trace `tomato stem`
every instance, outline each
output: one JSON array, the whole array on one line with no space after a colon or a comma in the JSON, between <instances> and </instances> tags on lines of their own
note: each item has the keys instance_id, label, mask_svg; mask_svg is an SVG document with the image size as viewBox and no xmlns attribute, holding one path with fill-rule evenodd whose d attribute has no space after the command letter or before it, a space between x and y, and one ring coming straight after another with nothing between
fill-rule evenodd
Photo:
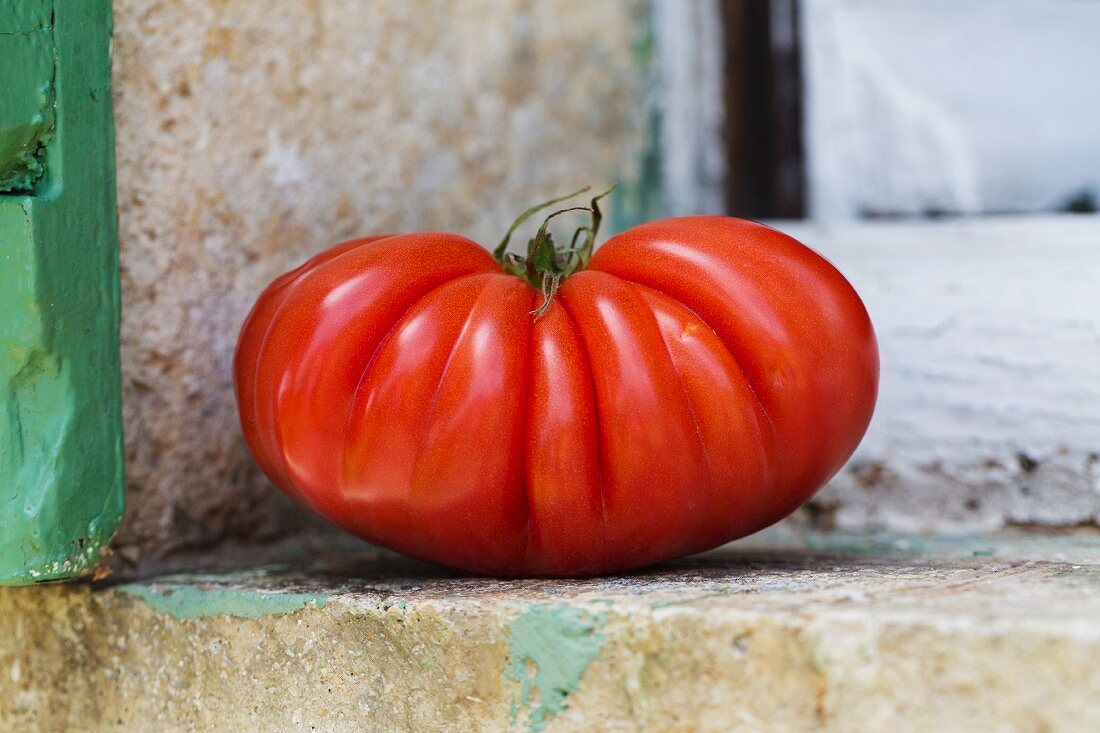
<instances>
[{"instance_id":1,"label":"tomato stem","mask_svg":"<svg viewBox=\"0 0 1100 733\"><path fill-rule=\"evenodd\" d=\"M575 206L554 211L546 216L534 237L529 240L526 257L507 251L511 236L519 226L537 212L590 190L590 185L568 195L553 199L528 209L517 218L494 251L494 256L507 272L523 279L542 293L544 301L532 312L536 320L547 311L563 279L573 273L584 269L590 260L603 216L598 202L617 188L615 184L591 199L588 206ZM576 228L568 247L557 247L549 230L550 221L559 215L574 211L588 211L591 215L590 225Z\"/></svg>"},{"instance_id":2,"label":"tomato stem","mask_svg":"<svg viewBox=\"0 0 1100 733\"><path fill-rule=\"evenodd\" d=\"M504 265L505 254L509 244L510 238L517 228L521 225L534 214L551 206L579 195L590 190L591 186L585 186L578 190L566 195L554 198L550 200L536 205L526 210L516 219L508 230L503 238L494 251L494 257Z\"/></svg>"}]
</instances>

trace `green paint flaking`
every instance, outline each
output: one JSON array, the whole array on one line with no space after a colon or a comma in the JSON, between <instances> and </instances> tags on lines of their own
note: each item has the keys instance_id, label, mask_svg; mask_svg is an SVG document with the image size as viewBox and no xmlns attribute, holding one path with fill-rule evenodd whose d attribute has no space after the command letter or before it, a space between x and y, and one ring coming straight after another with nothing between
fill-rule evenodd
<instances>
[{"instance_id":1,"label":"green paint flaking","mask_svg":"<svg viewBox=\"0 0 1100 733\"><path fill-rule=\"evenodd\" d=\"M606 620L606 612L595 613L569 605L534 605L509 625L510 664L505 675L520 683L520 688L510 707L513 726L521 710L527 711L527 720L531 731L542 731L552 717L566 709L568 696L577 690L583 676L606 642L603 630Z\"/></svg>"},{"instance_id":2,"label":"green paint flaking","mask_svg":"<svg viewBox=\"0 0 1100 733\"><path fill-rule=\"evenodd\" d=\"M988 538L952 535L895 535L886 533L856 534L841 532L806 533L801 541L811 549L857 556L870 555L906 555L916 557L947 552L953 555L957 552L968 553L978 556L992 555Z\"/></svg>"},{"instance_id":3,"label":"green paint flaking","mask_svg":"<svg viewBox=\"0 0 1100 733\"><path fill-rule=\"evenodd\" d=\"M110 72L111 0L24 0L0 4L0 311L0 583L24 583L75 577L93 566L118 525L123 509L119 339L118 259Z\"/></svg>"},{"instance_id":4,"label":"green paint flaking","mask_svg":"<svg viewBox=\"0 0 1100 733\"><path fill-rule=\"evenodd\" d=\"M153 609L179 620L190 620L215 616L229 616L247 618L255 618L292 613L306 607L324 608L328 597L321 594L296 593L233 588L208 588L186 583L156 583L152 584L128 584L116 588L121 592L140 598Z\"/></svg>"},{"instance_id":5,"label":"green paint flaking","mask_svg":"<svg viewBox=\"0 0 1100 733\"><path fill-rule=\"evenodd\" d=\"M0 11L0 87L4 91L0 104L0 193L12 192L31 193L45 172L45 150L53 135L55 119L54 106L55 67L52 16L48 4L40 1L6 4Z\"/></svg>"},{"instance_id":6,"label":"green paint flaking","mask_svg":"<svg viewBox=\"0 0 1100 733\"><path fill-rule=\"evenodd\" d=\"M692 604L718 598L725 598L745 592L740 588L734 587L727 590L713 592L681 598L668 599L650 602L649 606L651 610L658 610L671 607L675 607Z\"/></svg>"}]
</instances>

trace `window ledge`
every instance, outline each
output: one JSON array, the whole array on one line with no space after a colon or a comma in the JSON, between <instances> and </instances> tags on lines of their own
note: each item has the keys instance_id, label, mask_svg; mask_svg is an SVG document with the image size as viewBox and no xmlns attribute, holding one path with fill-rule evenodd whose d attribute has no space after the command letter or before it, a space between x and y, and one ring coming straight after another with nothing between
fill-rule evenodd
<instances>
[{"instance_id":1,"label":"window ledge","mask_svg":"<svg viewBox=\"0 0 1100 733\"><path fill-rule=\"evenodd\" d=\"M463 576L378 552L228 573L161 576L136 582L0 589L0 671L11 681L0 714L0 729L60 729L429 730L729 730L734 721L771 730L1095 729L1100 719L1100 581L1100 535L1014 535L968 538L803 534L778 528L748 541L631 576L586 580L494 580Z\"/></svg>"}]
</instances>

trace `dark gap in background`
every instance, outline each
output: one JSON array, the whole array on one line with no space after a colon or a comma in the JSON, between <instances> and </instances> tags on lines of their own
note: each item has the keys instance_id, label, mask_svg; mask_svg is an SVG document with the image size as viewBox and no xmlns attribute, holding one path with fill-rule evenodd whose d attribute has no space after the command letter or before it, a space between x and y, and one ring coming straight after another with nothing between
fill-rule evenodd
<instances>
[{"instance_id":1,"label":"dark gap in background","mask_svg":"<svg viewBox=\"0 0 1100 733\"><path fill-rule=\"evenodd\" d=\"M802 133L803 112L798 0L724 0L720 3L725 41L724 73L725 77L726 115L725 136L728 154L727 207L732 215L750 218L803 218L806 213L806 180Z\"/></svg>"}]
</instances>

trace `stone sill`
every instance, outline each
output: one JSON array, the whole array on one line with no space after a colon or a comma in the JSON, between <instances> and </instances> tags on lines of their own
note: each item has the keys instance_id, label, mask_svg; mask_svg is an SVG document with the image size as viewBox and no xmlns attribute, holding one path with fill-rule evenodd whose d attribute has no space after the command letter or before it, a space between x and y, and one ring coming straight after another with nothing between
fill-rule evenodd
<instances>
[{"instance_id":1,"label":"stone sill","mask_svg":"<svg viewBox=\"0 0 1100 733\"><path fill-rule=\"evenodd\" d=\"M499 580L468 577L379 552L214 574L162 576L138 582L0 589L0 670L7 693L0 700L0 730L97 730L662 731L1099 730L1100 721L1100 535L1004 535L976 539L809 534L775 530L719 550L624 577L583 580Z\"/></svg>"}]
</instances>

